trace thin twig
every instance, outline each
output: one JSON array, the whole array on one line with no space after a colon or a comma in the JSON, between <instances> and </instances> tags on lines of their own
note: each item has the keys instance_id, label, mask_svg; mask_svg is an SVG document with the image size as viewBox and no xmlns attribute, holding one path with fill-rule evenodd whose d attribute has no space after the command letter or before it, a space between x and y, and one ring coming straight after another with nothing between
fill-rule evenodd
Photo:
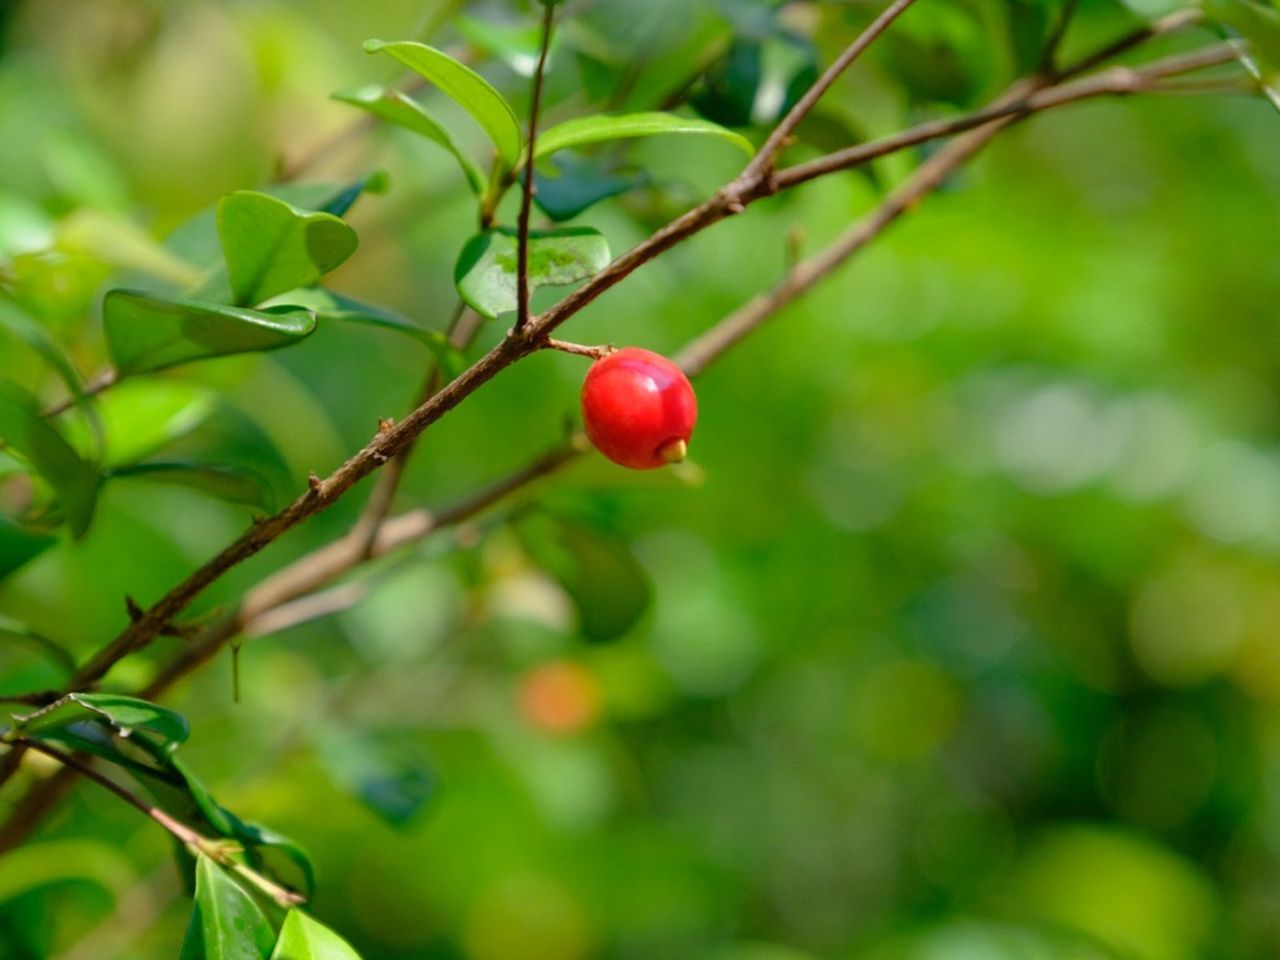
<instances>
[{"instance_id":1,"label":"thin twig","mask_svg":"<svg viewBox=\"0 0 1280 960\"><path fill-rule=\"evenodd\" d=\"M50 405L41 413L45 417L51 417L56 416L77 405L83 398L97 395L114 385L119 377L114 369L105 369L87 381L79 394L67 397Z\"/></svg>"},{"instance_id":2,"label":"thin twig","mask_svg":"<svg viewBox=\"0 0 1280 960\"><path fill-rule=\"evenodd\" d=\"M544 348L575 355L582 356L597 360L608 356L617 349L611 344L605 345L587 345L551 338L547 338L544 344Z\"/></svg>"},{"instance_id":3,"label":"thin twig","mask_svg":"<svg viewBox=\"0 0 1280 960\"><path fill-rule=\"evenodd\" d=\"M522 197L518 220L517 275L517 317L514 330L521 332L529 323L529 302L530 296L528 271L530 218L533 198L536 188L534 181L534 169L537 131L546 61L552 36L555 5L549 0L541 0L544 4L544 13L540 54L534 74L528 129L527 158L524 165Z\"/></svg>"},{"instance_id":4,"label":"thin twig","mask_svg":"<svg viewBox=\"0 0 1280 960\"><path fill-rule=\"evenodd\" d=\"M1079 0L1065 0L1056 22L1044 45L1040 58L1040 72L1051 77L1056 76L1056 61L1058 52L1078 8Z\"/></svg>"},{"instance_id":5,"label":"thin twig","mask_svg":"<svg viewBox=\"0 0 1280 960\"><path fill-rule=\"evenodd\" d=\"M231 844L210 839L184 824L160 808L145 801L120 784L99 772L88 763L35 739L25 738L21 741L26 748L49 756L63 765L106 789L153 820L191 850L208 856L247 880L282 907L288 909L306 901L301 895L278 884L245 865L234 860L230 853Z\"/></svg>"}]
</instances>

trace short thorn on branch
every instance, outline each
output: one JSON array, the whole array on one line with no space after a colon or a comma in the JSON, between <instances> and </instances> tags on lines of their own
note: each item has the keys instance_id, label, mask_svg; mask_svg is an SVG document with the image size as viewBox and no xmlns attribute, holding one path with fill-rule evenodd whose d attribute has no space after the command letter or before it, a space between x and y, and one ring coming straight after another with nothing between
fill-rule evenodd
<instances>
[{"instance_id":1,"label":"short thorn on branch","mask_svg":"<svg viewBox=\"0 0 1280 960\"><path fill-rule=\"evenodd\" d=\"M313 471L308 474L308 489L311 494L320 494L322 487L322 480L316 472Z\"/></svg>"},{"instance_id":2,"label":"short thorn on branch","mask_svg":"<svg viewBox=\"0 0 1280 960\"><path fill-rule=\"evenodd\" d=\"M615 352L617 348L613 344L601 345L585 345L546 337L542 345L544 349L550 349L570 354L588 357L597 360L602 359Z\"/></svg>"}]
</instances>

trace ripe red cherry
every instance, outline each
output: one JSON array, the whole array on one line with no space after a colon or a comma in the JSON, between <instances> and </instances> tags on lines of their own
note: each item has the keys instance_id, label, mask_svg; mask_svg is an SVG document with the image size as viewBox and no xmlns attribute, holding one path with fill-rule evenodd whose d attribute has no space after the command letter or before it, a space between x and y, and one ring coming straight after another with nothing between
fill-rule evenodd
<instances>
[{"instance_id":1,"label":"ripe red cherry","mask_svg":"<svg viewBox=\"0 0 1280 960\"><path fill-rule=\"evenodd\" d=\"M634 469L651 469L683 460L697 417L697 403L692 385L677 365L665 357L641 348L629 347L612 353L592 364L584 380L582 400L586 431L594 446L615 463Z\"/></svg>"}]
</instances>

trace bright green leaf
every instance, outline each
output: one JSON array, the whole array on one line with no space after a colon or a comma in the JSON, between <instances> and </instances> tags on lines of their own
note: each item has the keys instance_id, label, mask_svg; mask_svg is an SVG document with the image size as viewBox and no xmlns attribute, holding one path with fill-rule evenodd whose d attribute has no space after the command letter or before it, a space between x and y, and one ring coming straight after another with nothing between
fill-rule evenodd
<instances>
[{"instance_id":1,"label":"bright green leaf","mask_svg":"<svg viewBox=\"0 0 1280 960\"><path fill-rule=\"evenodd\" d=\"M499 155L508 166L515 166L520 157L523 141L520 125L512 107L494 87L473 70L439 50L423 44L407 41L389 42L373 39L365 42L364 48L368 53L384 52L390 55L431 82L468 112L487 133L497 148Z\"/></svg>"},{"instance_id":2,"label":"bright green leaf","mask_svg":"<svg viewBox=\"0 0 1280 960\"><path fill-rule=\"evenodd\" d=\"M297 310L275 313L189 300L170 300L135 291L116 289L106 295L103 308L108 351L120 376L154 371L190 361L226 355L275 349L296 343L314 331L316 319L313 313Z\"/></svg>"},{"instance_id":3,"label":"bright green leaf","mask_svg":"<svg viewBox=\"0 0 1280 960\"><path fill-rule=\"evenodd\" d=\"M342 937L322 924L298 910L292 910L287 914L271 960L360 960L359 955Z\"/></svg>"},{"instance_id":4,"label":"bright green leaf","mask_svg":"<svg viewBox=\"0 0 1280 960\"><path fill-rule=\"evenodd\" d=\"M116 694L98 693L72 693L48 708L31 715L19 724L27 735L38 737L55 730L88 720L103 720L125 736L135 730L146 730L160 737L164 751L171 752L188 739L189 727L185 718L177 712L141 699Z\"/></svg>"},{"instance_id":5,"label":"bright green leaf","mask_svg":"<svg viewBox=\"0 0 1280 960\"><path fill-rule=\"evenodd\" d=\"M261 188L261 192L304 210L323 212L342 217L363 193L379 193L385 191L388 179L384 171L374 171L358 179L348 182L310 182L274 184ZM222 267L222 253L217 227L217 205L203 210L176 228L164 241L164 247L181 258L206 270Z\"/></svg>"},{"instance_id":6,"label":"bright green leaf","mask_svg":"<svg viewBox=\"0 0 1280 960\"><path fill-rule=\"evenodd\" d=\"M229 874L208 857L201 855L197 858L195 903L179 960L267 960L275 939L273 932L260 908Z\"/></svg>"},{"instance_id":7,"label":"bright green leaf","mask_svg":"<svg viewBox=\"0 0 1280 960\"><path fill-rule=\"evenodd\" d=\"M622 115L598 115L573 119L552 127L538 135L535 148L535 158L545 156L562 149L609 141L671 134L712 136L728 141L749 155L754 154L754 147L745 137L710 121L660 112L647 112Z\"/></svg>"},{"instance_id":8,"label":"bright green leaf","mask_svg":"<svg viewBox=\"0 0 1280 960\"><path fill-rule=\"evenodd\" d=\"M97 469L82 459L55 428L42 416L36 399L12 383L0 382L0 439L13 451L23 456L54 490L74 535L78 537L87 530L93 515L99 481Z\"/></svg>"},{"instance_id":9,"label":"bright green leaf","mask_svg":"<svg viewBox=\"0 0 1280 960\"><path fill-rule=\"evenodd\" d=\"M478 196L484 195L487 185L487 179L483 171L473 158L466 154L446 127L421 105L405 94L397 90L377 85L371 85L333 94L334 99L359 107L386 122L418 133L445 148L459 163L473 192Z\"/></svg>"},{"instance_id":10,"label":"bright green leaf","mask_svg":"<svg viewBox=\"0 0 1280 960\"><path fill-rule=\"evenodd\" d=\"M474 236L464 247L455 268L455 283L463 299L482 316L493 318L517 308L517 232L508 228L497 228ZM569 284L593 275L609 263L610 253L606 239L598 231L588 228L568 228L552 231L531 231L529 247L529 286L531 291L541 286Z\"/></svg>"},{"instance_id":11,"label":"bright green leaf","mask_svg":"<svg viewBox=\"0 0 1280 960\"><path fill-rule=\"evenodd\" d=\"M182 287L191 287L201 280L201 270L182 259L137 225L120 216L89 209L79 209L57 225L56 240L58 248L66 253L87 256L120 269L139 271Z\"/></svg>"},{"instance_id":12,"label":"bright green leaf","mask_svg":"<svg viewBox=\"0 0 1280 960\"><path fill-rule=\"evenodd\" d=\"M358 241L354 230L341 219L329 213L304 211L278 198L254 191L239 191L226 196L218 206L217 223L234 303L249 306L260 303L282 292L311 284L346 261L355 251Z\"/></svg>"}]
</instances>

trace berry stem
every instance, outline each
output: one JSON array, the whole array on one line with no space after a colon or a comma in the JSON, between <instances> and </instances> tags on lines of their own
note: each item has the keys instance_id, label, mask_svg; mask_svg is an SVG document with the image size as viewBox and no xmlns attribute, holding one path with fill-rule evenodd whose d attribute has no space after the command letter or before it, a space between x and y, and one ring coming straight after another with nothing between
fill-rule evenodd
<instances>
[{"instance_id":1,"label":"berry stem","mask_svg":"<svg viewBox=\"0 0 1280 960\"><path fill-rule=\"evenodd\" d=\"M613 344L603 345L585 345L548 337L544 342L544 348L581 356L585 356L597 360L604 358L617 351Z\"/></svg>"}]
</instances>

